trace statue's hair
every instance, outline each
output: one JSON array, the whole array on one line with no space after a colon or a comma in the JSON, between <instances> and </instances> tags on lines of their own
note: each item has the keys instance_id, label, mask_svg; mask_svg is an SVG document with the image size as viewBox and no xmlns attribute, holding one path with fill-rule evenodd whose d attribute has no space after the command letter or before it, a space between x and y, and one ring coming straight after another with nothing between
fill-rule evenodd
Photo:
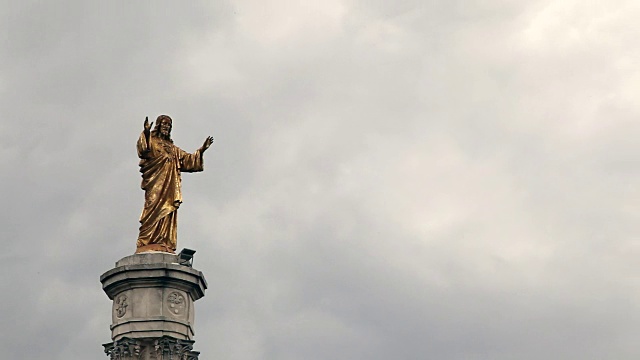
<instances>
[{"instance_id":1,"label":"statue's hair","mask_svg":"<svg viewBox=\"0 0 640 360\"><path fill-rule=\"evenodd\" d=\"M172 122L172 120L170 116L166 115L159 115L156 120L156 127L158 123L162 120L167 119L171 122Z\"/></svg>"},{"instance_id":2,"label":"statue's hair","mask_svg":"<svg viewBox=\"0 0 640 360\"><path fill-rule=\"evenodd\" d=\"M152 133L153 135L158 136L159 136L160 133L159 128L161 120L169 120L172 125L172 118L167 115L161 115L157 117L153 132ZM173 142L171 138L169 136L169 141Z\"/></svg>"}]
</instances>

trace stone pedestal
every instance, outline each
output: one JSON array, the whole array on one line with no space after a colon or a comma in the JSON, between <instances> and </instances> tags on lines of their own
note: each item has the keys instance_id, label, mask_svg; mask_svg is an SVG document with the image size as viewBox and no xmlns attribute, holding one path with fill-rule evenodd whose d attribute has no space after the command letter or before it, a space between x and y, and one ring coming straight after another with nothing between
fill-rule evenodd
<instances>
[{"instance_id":1,"label":"stone pedestal","mask_svg":"<svg viewBox=\"0 0 640 360\"><path fill-rule=\"evenodd\" d=\"M203 297L207 285L203 273L192 268L188 260L181 259L180 255L158 252L150 252L128 256L116 262L116 267L104 273L100 279L106 294L113 301L112 314L111 336L113 343L105 344L105 352L114 360L138 359L143 360L177 360L198 359L198 353L193 351L194 321L194 302Z\"/></svg>"}]
</instances>

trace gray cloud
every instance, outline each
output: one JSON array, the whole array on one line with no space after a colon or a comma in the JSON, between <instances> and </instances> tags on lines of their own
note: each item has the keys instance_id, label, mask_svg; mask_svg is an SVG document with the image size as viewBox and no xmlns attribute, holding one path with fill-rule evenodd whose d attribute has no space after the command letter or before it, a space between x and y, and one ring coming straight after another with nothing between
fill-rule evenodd
<instances>
[{"instance_id":1,"label":"gray cloud","mask_svg":"<svg viewBox=\"0 0 640 360\"><path fill-rule=\"evenodd\" d=\"M187 151L195 150L209 133L216 138L203 174L184 175L184 205L181 209L179 247L196 248L195 265L205 273L210 284L208 296L198 302L196 348L206 357L236 359L568 359L632 359L640 322L635 277L638 249L638 124L635 16L639 9L631 0L588 5L575 1L512 4L500 1L464 2L346 2L335 0L320 5L273 2L106 4L20 2L2 4L0 76L0 159L3 190L3 311L2 350L7 358L54 359L103 357L100 344L109 341L109 301L101 291L98 276L133 251L142 201L134 146L144 118L168 112L175 120L173 139Z\"/></svg>"}]
</instances>

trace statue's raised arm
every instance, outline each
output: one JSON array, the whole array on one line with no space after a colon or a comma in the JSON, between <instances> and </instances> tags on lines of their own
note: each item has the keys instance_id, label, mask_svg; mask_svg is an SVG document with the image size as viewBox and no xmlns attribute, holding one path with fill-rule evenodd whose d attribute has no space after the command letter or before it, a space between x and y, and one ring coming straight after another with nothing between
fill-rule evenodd
<instances>
[{"instance_id":1,"label":"statue's raised arm","mask_svg":"<svg viewBox=\"0 0 640 360\"><path fill-rule=\"evenodd\" d=\"M181 172L198 172L204 170L204 163L202 155L213 143L213 138L209 136L201 147L195 153L190 154L175 146L170 136L172 128L172 119L166 115L160 115L156 121L155 129L151 130L153 123L149 123L148 118L145 119L143 131L139 138L137 146L140 159L140 171L142 175L142 188L145 192L145 203L140 219L140 228L136 253L151 251L160 251L175 253L177 245L177 210L182 202L181 189Z\"/></svg>"},{"instance_id":2,"label":"statue's raised arm","mask_svg":"<svg viewBox=\"0 0 640 360\"><path fill-rule=\"evenodd\" d=\"M145 120L143 126L143 132L138 142L138 154L140 158L146 157L150 149L149 146L150 143L151 129L153 122L149 123L148 118L149 117L145 117Z\"/></svg>"},{"instance_id":3,"label":"statue's raised arm","mask_svg":"<svg viewBox=\"0 0 640 360\"><path fill-rule=\"evenodd\" d=\"M214 140L213 137L209 136L208 136L204 142L201 148L200 147L201 153L204 153L212 144Z\"/></svg>"},{"instance_id":4,"label":"statue's raised arm","mask_svg":"<svg viewBox=\"0 0 640 360\"><path fill-rule=\"evenodd\" d=\"M148 141L150 134L150 132L151 128L153 124L153 122L149 123L148 118L149 117L145 117L145 120L143 126L144 126L144 130L143 131Z\"/></svg>"}]
</instances>

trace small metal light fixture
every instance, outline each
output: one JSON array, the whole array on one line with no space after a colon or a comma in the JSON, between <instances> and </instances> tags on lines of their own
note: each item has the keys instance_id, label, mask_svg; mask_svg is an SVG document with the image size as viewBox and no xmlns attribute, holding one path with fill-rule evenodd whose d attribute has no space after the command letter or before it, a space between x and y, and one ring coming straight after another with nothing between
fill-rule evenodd
<instances>
[{"instance_id":1,"label":"small metal light fixture","mask_svg":"<svg viewBox=\"0 0 640 360\"><path fill-rule=\"evenodd\" d=\"M196 251L191 249L183 248L178 255L179 264L185 266L192 267L193 263L193 255L194 255Z\"/></svg>"}]
</instances>

